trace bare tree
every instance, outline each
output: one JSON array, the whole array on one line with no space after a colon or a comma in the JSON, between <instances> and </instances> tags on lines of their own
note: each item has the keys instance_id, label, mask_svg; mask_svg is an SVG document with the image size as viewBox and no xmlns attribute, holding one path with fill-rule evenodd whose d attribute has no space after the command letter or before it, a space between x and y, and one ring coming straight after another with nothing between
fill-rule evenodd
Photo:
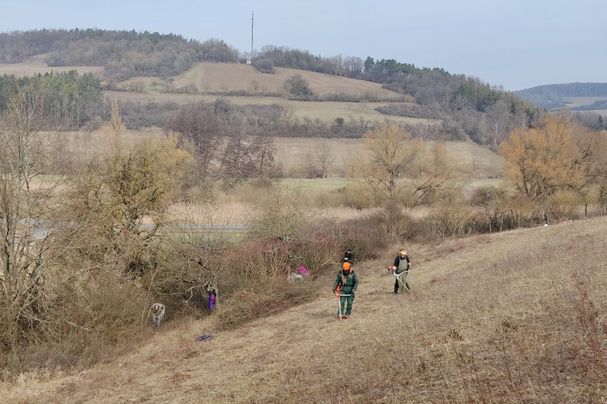
<instances>
[{"instance_id":1,"label":"bare tree","mask_svg":"<svg viewBox=\"0 0 607 404\"><path fill-rule=\"evenodd\" d=\"M437 189L450 179L451 165L448 161L443 143L426 143L418 139L411 139L408 133L398 126L387 123L369 132L365 137L366 148L369 154L370 159L360 159L360 175L365 182L379 199L398 204L403 203L413 206L417 204L429 194Z\"/></svg>"},{"instance_id":2,"label":"bare tree","mask_svg":"<svg viewBox=\"0 0 607 404\"><path fill-rule=\"evenodd\" d=\"M421 150L421 142L415 140L411 140L409 134L398 126L389 123L385 123L365 135L365 141L366 147L370 154L371 159L363 174L364 180L375 190L380 189L384 190L388 199L393 200L398 197L400 179L410 173Z\"/></svg>"},{"instance_id":3,"label":"bare tree","mask_svg":"<svg viewBox=\"0 0 607 404\"><path fill-rule=\"evenodd\" d=\"M327 178L330 169L333 164L335 159L333 155L329 149L324 147L317 150L316 155L316 160L320 167L322 174L322 178Z\"/></svg>"},{"instance_id":4,"label":"bare tree","mask_svg":"<svg viewBox=\"0 0 607 404\"><path fill-rule=\"evenodd\" d=\"M17 93L9 102L7 110L2 118L0 129L0 205L0 289L4 318L2 322L12 327L13 337L17 337L19 332L34 327L40 323L42 307L42 285L45 278L45 255L48 250L50 234L44 225L43 218L48 208L48 203L52 187L36 187L33 181L39 173L44 150L39 134L38 100L29 94Z\"/></svg>"}]
</instances>

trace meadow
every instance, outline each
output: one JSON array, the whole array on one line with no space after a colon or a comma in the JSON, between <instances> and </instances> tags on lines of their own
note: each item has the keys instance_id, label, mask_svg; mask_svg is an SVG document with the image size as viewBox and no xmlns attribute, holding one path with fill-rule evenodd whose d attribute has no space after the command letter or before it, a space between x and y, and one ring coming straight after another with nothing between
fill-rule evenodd
<instances>
[{"instance_id":1,"label":"meadow","mask_svg":"<svg viewBox=\"0 0 607 404\"><path fill-rule=\"evenodd\" d=\"M138 87L145 91L150 92L168 85L175 89L184 88L193 88L202 93L236 92L240 91L255 94L279 94L283 96L288 95L284 87L284 81L294 75L299 75L307 81L312 91L319 96L335 94L343 94L362 97L372 97L386 99L402 100L403 96L395 92L382 88L380 84L359 80L308 71L284 68L275 68L275 73L261 73L251 65L230 63L199 63L178 76L166 79L155 79L147 77L135 77L118 84L119 87L126 88ZM406 99L412 101L410 97Z\"/></svg>"},{"instance_id":2,"label":"meadow","mask_svg":"<svg viewBox=\"0 0 607 404\"><path fill-rule=\"evenodd\" d=\"M382 252L382 259L356 263L361 282L351 319L340 322L335 320L336 300L329 292L330 274L314 284L321 291L318 299L226 332L218 328L213 317L202 320L185 319L175 322L137 348L112 361L77 373L28 373L11 382L0 384L1 396L11 402L97 402L136 401L191 402L203 399L221 402L384 402L601 402L607 395L606 300L607 275L604 270L607 220L591 220L446 241L429 245L409 244L413 265L411 294L392 295L393 277L384 270L399 245ZM214 340L202 343L194 341L199 334L214 334Z\"/></svg>"},{"instance_id":3,"label":"meadow","mask_svg":"<svg viewBox=\"0 0 607 404\"><path fill-rule=\"evenodd\" d=\"M365 120L375 123L364 139L274 137L269 149L245 136L226 139L221 130L192 137L167 137L159 127L127 131L122 124L118 103L112 105L111 121L86 131L29 133L31 137L15 136L16 130L0 131L13 146L2 149L5 175L3 201L20 213L7 216L23 244L4 242L5 250L21 244L0 274L4 301L20 301L0 317L0 402L191 402L195 401L248 402L599 402L607 397L607 335L605 311L606 218L580 219L605 213L604 154L586 155L584 145L603 150L606 143L575 144L573 137L561 153L566 168L580 171L554 179L551 175L565 172L556 159L534 154L543 147L500 149L500 154L470 141L420 142L408 138L399 124L437 125L438 121L379 114L374 108L395 101L394 93L370 82L277 68L274 74L263 74L246 65L202 63L174 78L135 77L104 91L107 100L185 104L222 98L238 105L282 105L294 117L336 123L337 118ZM353 248L361 282L352 319L340 322L335 319L336 300L330 289L342 251ZM515 151L543 163L537 195L517 193L512 169L518 160ZM393 276L386 271L396 251L406 246L413 260L411 294L392 294ZM357 102L289 100L282 83L295 73L301 74L318 96L348 95ZM548 137L555 133L580 134L580 139L598 140L568 120L547 120L540 129ZM149 325L148 307L157 300L167 305L167 321L154 333ZM210 314L205 310L206 287L213 281L222 288L219 309ZM287 283L287 274L302 263L311 268L311 277L294 285ZM276 165L266 172L253 152L275 149ZM31 75L47 67L35 60L12 68ZM213 334L211 342L195 342L200 334ZM13 151L28 147L28 160ZM209 148L215 153L205 164L203 155ZM575 181L560 189L563 179Z\"/></svg>"}]
</instances>

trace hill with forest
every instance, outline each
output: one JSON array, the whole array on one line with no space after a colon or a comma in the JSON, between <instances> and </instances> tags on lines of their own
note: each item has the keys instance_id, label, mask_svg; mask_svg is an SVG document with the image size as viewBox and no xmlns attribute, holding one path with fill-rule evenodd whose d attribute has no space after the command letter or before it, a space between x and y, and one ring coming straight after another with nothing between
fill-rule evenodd
<instances>
[{"instance_id":1,"label":"hill with forest","mask_svg":"<svg viewBox=\"0 0 607 404\"><path fill-rule=\"evenodd\" d=\"M181 104L191 102L213 102L220 97L238 97L228 100L237 105L260 106L275 105L272 114L293 114L298 121L293 127L306 127L306 135L325 137L338 137L346 133L350 137L360 137L368 127L379 121L388 120L399 122L416 135L453 140L471 140L480 144L495 147L514 127L532 125L539 117L539 110L513 94L469 76L452 74L440 68L426 68L394 60L338 56L324 57L302 50L268 46L255 53L250 67L246 64L248 56L220 40L197 41L173 34L93 29L41 30L0 34L0 74L33 75L51 70L62 71L73 69L95 75L106 93L114 90L113 97L132 104L132 94L155 97L154 101L139 101L125 108L131 111L138 110L137 124L163 126L155 112L142 117L144 109L175 111L175 97L181 100ZM303 133L302 129L293 129L294 133ZM266 113L259 120L270 119ZM345 121L348 130L342 130ZM127 125L135 125L127 119Z\"/></svg>"},{"instance_id":2,"label":"hill with forest","mask_svg":"<svg viewBox=\"0 0 607 404\"><path fill-rule=\"evenodd\" d=\"M554 84L538 86L518 91L515 93L520 97L543 108L551 110L556 110L567 109L577 111L596 111L607 110L607 83L568 83L564 84Z\"/></svg>"}]
</instances>

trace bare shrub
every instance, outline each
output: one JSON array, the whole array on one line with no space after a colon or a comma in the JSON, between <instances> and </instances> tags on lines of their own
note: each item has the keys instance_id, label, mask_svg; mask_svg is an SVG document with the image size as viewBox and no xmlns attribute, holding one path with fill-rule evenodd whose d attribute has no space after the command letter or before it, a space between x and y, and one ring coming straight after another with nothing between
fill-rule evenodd
<instances>
[{"instance_id":1,"label":"bare shrub","mask_svg":"<svg viewBox=\"0 0 607 404\"><path fill-rule=\"evenodd\" d=\"M4 311L0 316L0 345L6 366L15 371L38 366L71 365L87 365L103 358L117 342L132 338L147 321L147 309L153 298L152 291L142 280L143 274L152 274L158 265L158 230L164 223L164 214L179 190L183 169L188 163L189 155L176 148L176 139L168 138L129 148L122 144L120 119L117 110L113 117L112 151L75 178L60 199L53 200L47 190L34 192L28 185L29 175L36 173L32 164L40 151L29 153L29 144L20 142L24 165L19 175L13 175L3 167L2 181L11 180L2 189L15 191L2 203L0 213L8 215L0 223L3 233L13 237L3 237L4 242L15 240L13 250L10 243L4 246L2 259L9 258L2 266L0 303L16 311ZM15 131L16 139L35 139L23 135L30 132ZM22 210L4 209L17 201ZM55 202L62 209L53 209L49 202Z\"/></svg>"},{"instance_id":2,"label":"bare shrub","mask_svg":"<svg viewBox=\"0 0 607 404\"><path fill-rule=\"evenodd\" d=\"M271 59L267 58L255 58L252 62L252 66L259 71L259 72L268 74L272 74L275 72L274 67L273 61Z\"/></svg>"},{"instance_id":3,"label":"bare shrub","mask_svg":"<svg viewBox=\"0 0 607 404\"><path fill-rule=\"evenodd\" d=\"M372 193L368 192L365 186L361 184L352 184L345 187L339 191L341 195L344 206L353 208L358 209L364 209L371 208L377 206L377 202Z\"/></svg>"},{"instance_id":4,"label":"bare shrub","mask_svg":"<svg viewBox=\"0 0 607 404\"><path fill-rule=\"evenodd\" d=\"M310 88L308 83L302 76L297 74L287 79L284 84L285 89L290 96L295 99L305 100L314 98L314 94Z\"/></svg>"},{"instance_id":5,"label":"bare shrub","mask_svg":"<svg viewBox=\"0 0 607 404\"><path fill-rule=\"evenodd\" d=\"M576 213L579 207L583 205L583 201L581 196L579 193L572 190L559 190L549 197L549 204L550 210L555 217L555 219L574 219L577 215Z\"/></svg>"},{"instance_id":6,"label":"bare shrub","mask_svg":"<svg viewBox=\"0 0 607 404\"><path fill-rule=\"evenodd\" d=\"M471 214L471 210L465 203L454 201L445 200L436 206L428 218L428 223L434 232L441 237L446 237L465 233L467 229L467 224Z\"/></svg>"},{"instance_id":7,"label":"bare shrub","mask_svg":"<svg viewBox=\"0 0 607 404\"><path fill-rule=\"evenodd\" d=\"M369 231L377 232L377 237L371 237L376 241L371 243L373 245L385 245L387 241L410 240L422 240L426 238L428 233L425 223L421 220L416 219L404 211L402 205L396 202L387 201L380 210L360 220Z\"/></svg>"},{"instance_id":8,"label":"bare shrub","mask_svg":"<svg viewBox=\"0 0 607 404\"><path fill-rule=\"evenodd\" d=\"M292 199L283 191L276 189L264 198L261 202L257 215L253 218L249 233L252 238L285 238L293 235L304 227L308 222L310 218L309 213L296 199Z\"/></svg>"},{"instance_id":9,"label":"bare shrub","mask_svg":"<svg viewBox=\"0 0 607 404\"><path fill-rule=\"evenodd\" d=\"M354 251L356 259L370 259L377 258L378 254L387 246L389 239L383 230L371 216L365 216L359 219L355 219L340 223L333 228L336 237L339 241L341 248L339 252L349 249Z\"/></svg>"}]
</instances>

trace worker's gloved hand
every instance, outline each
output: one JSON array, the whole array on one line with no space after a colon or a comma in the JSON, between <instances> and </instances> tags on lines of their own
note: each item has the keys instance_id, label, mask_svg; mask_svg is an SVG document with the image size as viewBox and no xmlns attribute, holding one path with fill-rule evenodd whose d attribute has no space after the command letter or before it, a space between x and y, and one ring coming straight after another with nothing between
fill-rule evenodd
<instances>
[{"instance_id":1,"label":"worker's gloved hand","mask_svg":"<svg viewBox=\"0 0 607 404\"><path fill-rule=\"evenodd\" d=\"M353 301L355 297L355 294L356 293L352 292L352 297L351 295L352 299Z\"/></svg>"}]
</instances>

